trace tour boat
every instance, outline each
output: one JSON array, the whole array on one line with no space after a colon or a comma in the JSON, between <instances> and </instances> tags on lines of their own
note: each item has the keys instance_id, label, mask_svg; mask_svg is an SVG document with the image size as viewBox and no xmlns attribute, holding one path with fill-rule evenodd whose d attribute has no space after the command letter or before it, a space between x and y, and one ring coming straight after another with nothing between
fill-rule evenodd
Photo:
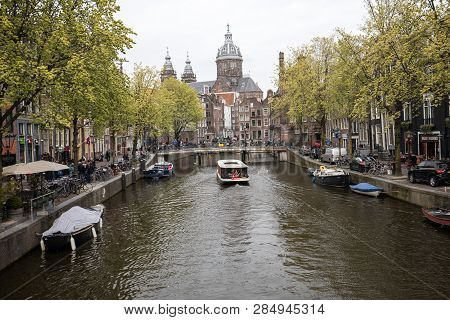
<instances>
[{"instance_id":1,"label":"tour boat","mask_svg":"<svg viewBox=\"0 0 450 320\"><path fill-rule=\"evenodd\" d=\"M143 178L156 179L162 178L164 171L158 168L149 168L149 169L143 172Z\"/></svg>"},{"instance_id":2,"label":"tour boat","mask_svg":"<svg viewBox=\"0 0 450 320\"><path fill-rule=\"evenodd\" d=\"M217 177L221 183L248 183L249 181L248 170L248 166L240 160L219 160L217 163Z\"/></svg>"},{"instance_id":3,"label":"tour boat","mask_svg":"<svg viewBox=\"0 0 450 320\"><path fill-rule=\"evenodd\" d=\"M43 251L47 249L54 250L59 250L70 246L72 250L76 250L77 245L96 237L102 227L102 218L105 207L101 204L99 204L88 209L77 206L75 206L65 212L58 218L54 222L51 228L42 233L40 244Z\"/></svg>"},{"instance_id":4,"label":"tour boat","mask_svg":"<svg viewBox=\"0 0 450 320\"><path fill-rule=\"evenodd\" d=\"M422 211L425 217L429 220L435 223L439 224L443 226L450 226L450 211L446 209L430 209L422 208Z\"/></svg>"},{"instance_id":5,"label":"tour boat","mask_svg":"<svg viewBox=\"0 0 450 320\"><path fill-rule=\"evenodd\" d=\"M360 183L356 185L350 185L350 189L354 192L360 194L370 196L377 197L382 193L383 189L368 183Z\"/></svg>"},{"instance_id":6,"label":"tour boat","mask_svg":"<svg viewBox=\"0 0 450 320\"><path fill-rule=\"evenodd\" d=\"M350 182L350 175L342 169L336 168L326 168L325 166L321 166L320 169L315 170L313 174L313 182L322 185L326 186L339 187L347 187Z\"/></svg>"}]
</instances>

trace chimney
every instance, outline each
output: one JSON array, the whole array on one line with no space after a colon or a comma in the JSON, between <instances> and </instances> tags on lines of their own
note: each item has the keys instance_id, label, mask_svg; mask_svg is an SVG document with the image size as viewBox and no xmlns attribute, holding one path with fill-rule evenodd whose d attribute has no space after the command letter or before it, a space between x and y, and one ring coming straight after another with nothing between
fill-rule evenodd
<instances>
[{"instance_id":1,"label":"chimney","mask_svg":"<svg viewBox=\"0 0 450 320\"><path fill-rule=\"evenodd\" d=\"M281 94L281 83L284 76L285 65L284 64L284 52L279 52L279 88L278 90Z\"/></svg>"}]
</instances>

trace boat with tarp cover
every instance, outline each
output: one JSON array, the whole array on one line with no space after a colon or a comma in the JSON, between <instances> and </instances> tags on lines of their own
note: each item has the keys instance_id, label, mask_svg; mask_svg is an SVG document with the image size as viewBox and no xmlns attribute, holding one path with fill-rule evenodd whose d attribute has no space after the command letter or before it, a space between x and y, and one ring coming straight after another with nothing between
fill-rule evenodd
<instances>
[{"instance_id":1,"label":"boat with tarp cover","mask_svg":"<svg viewBox=\"0 0 450 320\"><path fill-rule=\"evenodd\" d=\"M360 183L356 185L350 185L350 189L354 192L360 194L375 197L377 197L382 193L383 189L374 185L367 183Z\"/></svg>"},{"instance_id":2,"label":"boat with tarp cover","mask_svg":"<svg viewBox=\"0 0 450 320\"><path fill-rule=\"evenodd\" d=\"M100 204L87 209L77 206L75 206L65 212L58 218L54 222L51 228L42 233L40 244L43 251L47 249L54 250L61 250L69 247L73 250L76 250L77 245L96 237L102 227L102 218L105 207L101 204Z\"/></svg>"},{"instance_id":3,"label":"boat with tarp cover","mask_svg":"<svg viewBox=\"0 0 450 320\"><path fill-rule=\"evenodd\" d=\"M240 160L219 160L217 163L217 170L216 172L218 180L222 183L249 183L248 166Z\"/></svg>"}]
</instances>

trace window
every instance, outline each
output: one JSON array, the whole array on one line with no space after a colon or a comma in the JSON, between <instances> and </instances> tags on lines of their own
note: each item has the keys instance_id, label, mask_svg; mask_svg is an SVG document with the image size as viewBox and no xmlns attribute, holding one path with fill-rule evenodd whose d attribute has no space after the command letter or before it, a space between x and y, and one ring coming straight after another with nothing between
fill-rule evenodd
<instances>
[{"instance_id":1,"label":"window","mask_svg":"<svg viewBox=\"0 0 450 320\"><path fill-rule=\"evenodd\" d=\"M210 111L206 111L206 117L210 117L211 115Z\"/></svg>"},{"instance_id":2,"label":"window","mask_svg":"<svg viewBox=\"0 0 450 320\"><path fill-rule=\"evenodd\" d=\"M29 123L26 124L27 128L27 135L32 135L32 125Z\"/></svg>"},{"instance_id":3,"label":"window","mask_svg":"<svg viewBox=\"0 0 450 320\"><path fill-rule=\"evenodd\" d=\"M210 127L211 125L211 121L207 121L206 123L207 127Z\"/></svg>"},{"instance_id":4,"label":"window","mask_svg":"<svg viewBox=\"0 0 450 320\"><path fill-rule=\"evenodd\" d=\"M255 111L252 111L251 114L252 117L255 117Z\"/></svg>"},{"instance_id":5,"label":"window","mask_svg":"<svg viewBox=\"0 0 450 320\"><path fill-rule=\"evenodd\" d=\"M268 126L269 124L269 119L265 118L264 121L264 126Z\"/></svg>"},{"instance_id":6,"label":"window","mask_svg":"<svg viewBox=\"0 0 450 320\"><path fill-rule=\"evenodd\" d=\"M205 94L209 94L210 92L210 87L206 85L205 85L203 89L203 93Z\"/></svg>"},{"instance_id":7,"label":"window","mask_svg":"<svg viewBox=\"0 0 450 320\"><path fill-rule=\"evenodd\" d=\"M248 121L246 124L245 122L245 128L248 129L250 128Z\"/></svg>"},{"instance_id":8,"label":"window","mask_svg":"<svg viewBox=\"0 0 450 320\"><path fill-rule=\"evenodd\" d=\"M249 121L250 119L249 115L247 113L245 116L245 121Z\"/></svg>"},{"instance_id":9,"label":"window","mask_svg":"<svg viewBox=\"0 0 450 320\"><path fill-rule=\"evenodd\" d=\"M251 122L251 123L253 127L256 126L256 121L253 119Z\"/></svg>"},{"instance_id":10,"label":"window","mask_svg":"<svg viewBox=\"0 0 450 320\"><path fill-rule=\"evenodd\" d=\"M352 132L354 133L358 133L359 131L359 125L358 120L357 122L356 120L352 122Z\"/></svg>"},{"instance_id":11,"label":"window","mask_svg":"<svg viewBox=\"0 0 450 320\"><path fill-rule=\"evenodd\" d=\"M19 135L24 135L24 125L23 123L19 123Z\"/></svg>"},{"instance_id":12,"label":"window","mask_svg":"<svg viewBox=\"0 0 450 320\"><path fill-rule=\"evenodd\" d=\"M256 113L257 113L257 116L261 116L261 111L259 108Z\"/></svg>"},{"instance_id":13,"label":"window","mask_svg":"<svg viewBox=\"0 0 450 320\"><path fill-rule=\"evenodd\" d=\"M258 127L261 127L262 123L263 122L259 119L258 118L257 123Z\"/></svg>"},{"instance_id":14,"label":"window","mask_svg":"<svg viewBox=\"0 0 450 320\"><path fill-rule=\"evenodd\" d=\"M433 105L431 104L431 100L429 96L425 96L427 97L424 97L423 107L424 123L425 124L433 124L433 120L434 114L433 109Z\"/></svg>"},{"instance_id":15,"label":"window","mask_svg":"<svg viewBox=\"0 0 450 320\"><path fill-rule=\"evenodd\" d=\"M264 135L266 138L269 137L269 131L268 130L264 130Z\"/></svg>"},{"instance_id":16,"label":"window","mask_svg":"<svg viewBox=\"0 0 450 320\"><path fill-rule=\"evenodd\" d=\"M268 110L269 109L265 108L263 110L263 115L266 116L268 115Z\"/></svg>"},{"instance_id":17,"label":"window","mask_svg":"<svg viewBox=\"0 0 450 320\"><path fill-rule=\"evenodd\" d=\"M253 103L250 103L250 107L253 108Z\"/></svg>"},{"instance_id":18,"label":"window","mask_svg":"<svg viewBox=\"0 0 450 320\"><path fill-rule=\"evenodd\" d=\"M244 116L242 113L240 116L239 114L239 119L240 121L244 121Z\"/></svg>"},{"instance_id":19,"label":"window","mask_svg":"<svg viewBox=\"0 0 450 320\"><path fill-rule=\"evenodd\" d=\"M403 120L406 121L411 121L411 107L410 103L405 103L405 105L403 109Z\"/></svg>"},{"instance_id":20,"label":"window","mask_svg":"<svg viewBox=\"0 0 450 320\"><path fill-rule=\"evenodd\" d=\"M249 110L249 106L247 106L249 105L245 106L245 112L248 112Z\"/></svg>"}]
</instances>

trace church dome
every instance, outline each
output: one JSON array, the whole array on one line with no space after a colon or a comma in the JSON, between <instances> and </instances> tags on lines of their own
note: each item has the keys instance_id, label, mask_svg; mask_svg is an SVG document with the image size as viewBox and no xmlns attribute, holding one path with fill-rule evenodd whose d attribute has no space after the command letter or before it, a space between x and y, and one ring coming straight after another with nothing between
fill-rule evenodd
<instances>
[{"instance_id":1,"label":"church dome","mask_svg":"<svg viewBox=\"0 0 450 320\"><path fill-rule=\"evenodd\" d=\"M230 31L229 30L229 25L227 25L227 32L225 35L225 40L224 45L219 48L217 53L216 60L233 59L237 59L242 60L242 56L239 47L234 44L232 39L232 35Z\"/></svg>"}]
</instances>

